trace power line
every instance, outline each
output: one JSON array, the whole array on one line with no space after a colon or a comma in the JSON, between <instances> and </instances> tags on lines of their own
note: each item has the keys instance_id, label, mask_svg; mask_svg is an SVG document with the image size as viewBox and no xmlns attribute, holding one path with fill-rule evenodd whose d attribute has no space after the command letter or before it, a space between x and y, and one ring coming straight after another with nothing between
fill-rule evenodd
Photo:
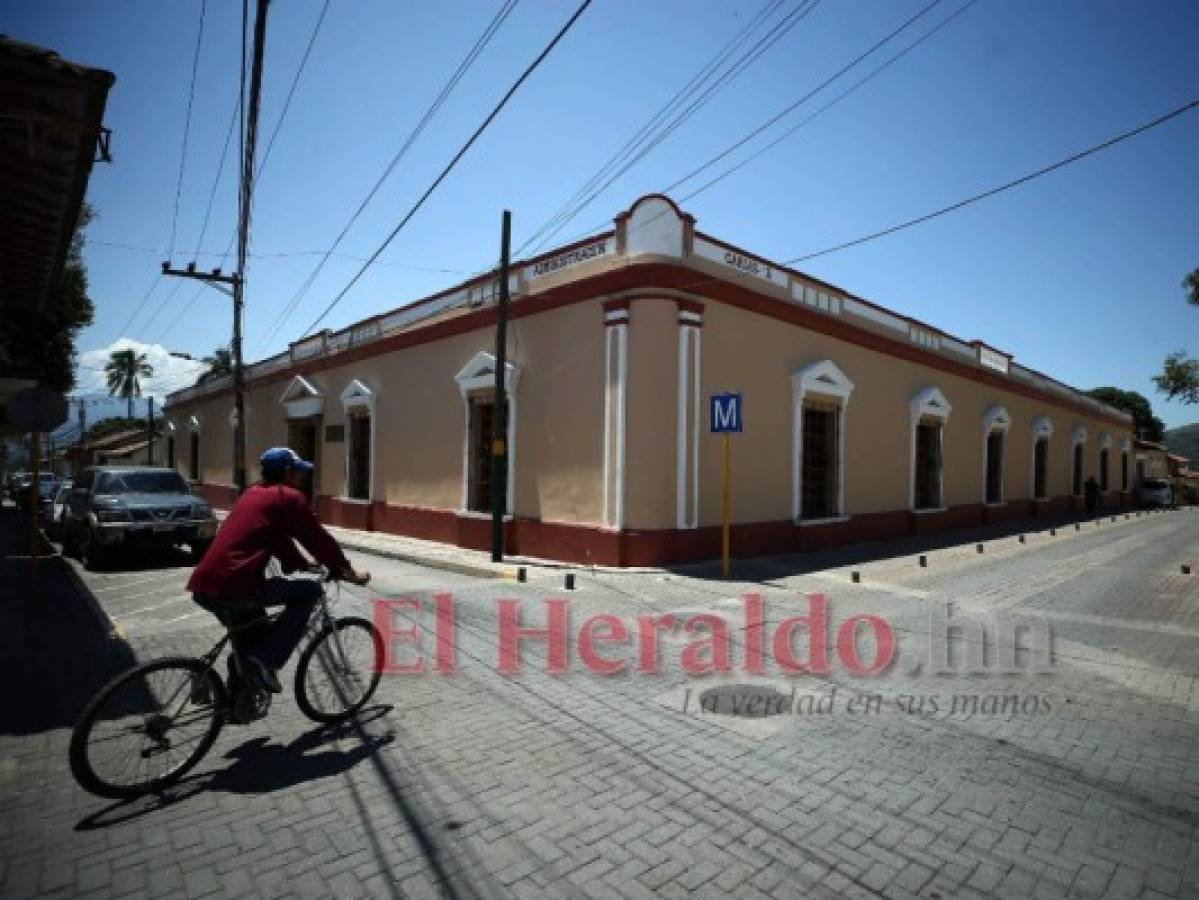
<instances>
[{"instance_id":1,"label":"power line","mask_svg":"<svg viewBox=\"0 0 1199 900\"><path fill-rule=\"evenodd\" d=\"M719 91L728 85L780 39L810 14L822 0L807 0L789 14L732 64L687 107L680 112L614 173L576 205L574 209L562 218L556 226L541 238L533 251L539 250L551 241L554 236L627 171L643 159L687 121Z\"/></svg>"},{"instance_id":2,"label":"power line","mask_svg":"<svg viewBox=\"0 0 1199 900\"><path fill-rule=\"evenodd\" d=\"M916 40L892 56L827 103L768 143L682 198L679 202L684 203L701 194L733 174L807 125L819 116L853 93L934 36L942 29L975 4L979 0L969 0L967 2ZM683 178L676 186L687 180Z\"/></svg>"},{"instance_id":3,"label":"power line","mask_svg":"<svg viewBox=\"0 0 1199 900\"><path fill-rule=\"evenodd\" d=\"M295 93L301 76L304 70L329 8L330 0L324 0L323 4L283 104L280 114L261 160L258 164L257 177L261 177L261 171L265 166L281 129Z\"/></svg>"},{"instance_id":4,"label":"power line","mask_svg":"<svg viewBox=\"0 0 1199 900\"><path fill-rule=\"evenodd\" d=\"M242 102L242 98L239 92L226 133L213 184L207 204L201 230L192 256L195 257L201 254L201 249L206 234L214 202L223 172L234 128L239 120Z\"/></svg>"},{"instance_id":5,"label":"power line","mask_svg":"<svg viewBox=\"0 0 1199 900\"><path fill-rule=\"evenodd\" d=\"M169 256L173 251L176 237L178 216L185 170L190 128L196 81L206 13L206 0L201 0L199 21L192 64L184 129L171 230Z\"/></svg>"},{"instance_id":6,"label":"power line","mask_svg":"<svg viewBox=\"0 0 1199 900\"><path fill-rule=\"evenodd\" d=\"M587 180L551 217L517 248L514 255L518 256L534 243L550 228L558 224L572 208L579 201L644 142L661 121L695 93L732 53L738 49L755 29L781 6L784 0L774 0L761 8L757 14L713 56L706 61L687 83L680 88L594 173Z\"/></svg>"},{"instance_id":7,"label":"power line","mask_svg":"<svg viewBox=\"0 0 1199 900\"><path fill-rule=\"evenodd\" d=\"M816 87L812 89L743 137L683 177L660 191L666 195L773 125L837 79L873 54L941 2L941 0L934 0L924 7ZM864 83L921 42L918 41L867 77L785 134L790 134ZM600 223L572 238L571 242L581 239L610 227L609 221ZM948 18L921 39L929 37L975 1L971 0L964 7ZM714 180L712 184L731 174L750 160L746 159L719 178ZM778 143L780 138L748 158L751 159ZM688 199L707 189L710 184L689 195ZM656 217L645 223L642 227L655 221Z\"/></svg>"},{"instance_id":8,"label":"power line","mask_svg":"<svg viewBox=\"0 0 1199 900\"><path fill-rule=\"evenodd\" d=\"M667 193L693 178L699 173L710 167L782 119L844 74L855 67L897 36L938 5L942 0L933 0L840 69L776 114L735 142L665 189Z\"/></svg>"},{"instance_id":9,"label":"power line","mask_svg":"<svg viewBox=\"0 0 1199 900\"><path fill-rule=\"evenodd\" d=\"M860 245L931 220L1024 184L1102 151L1166 123L1192 110L1199 105L1199 99L1194 99L1170 112L1082 151L1062 159L1018 178L920 216L867 235L820 250L804 254L785 261L783 265L790 265Z\"/></svg>"},{"instance_id":10,"label":"power line","mask_svg":"<svg viewBox=\"0 0 1199 900\"><path fill-rule=\"evenodd\" d=\"M335 238L333 243L305 279L296 293L283 308L257 346L263 346L272 340L309 291L329 259L396 167L433 118L515 7L517 0L507 0L491 21L416 125Z\"/></svg>"},{"instance_id":11,"label":"power line","mask_svg":"<svg viewBox=\"0 0 1199 900\"><path fill-rule=\"evenodd\" d=\"M485 119L403 218L357 272L305 331L301 336L307 335L331 312L410 220L494 120L521 86L538 67L572 27L582 14L590 5L593 0L583 0L571 17L513 84Z\"/></svg>"}]
</instances>

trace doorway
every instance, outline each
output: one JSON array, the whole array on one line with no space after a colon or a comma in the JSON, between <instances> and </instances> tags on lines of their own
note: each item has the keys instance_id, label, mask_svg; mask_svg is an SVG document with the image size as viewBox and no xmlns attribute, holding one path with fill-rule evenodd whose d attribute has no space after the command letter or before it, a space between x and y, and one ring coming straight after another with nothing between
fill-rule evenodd
<instances>
[{"instance_id":1,"label":"doorway","mask_svg":"<svg viewBox=\"0 0 1199 900\"><path fill-rule=\"evenodd\" d=\"M303 459L312 463L314 467L308 478L304 481L302 489L311 505L315 506L315 501L320 470L319 449L319 438L321 421L319 417L288 420L288 446L292 449Z\"/></svg>"}]
</instances>

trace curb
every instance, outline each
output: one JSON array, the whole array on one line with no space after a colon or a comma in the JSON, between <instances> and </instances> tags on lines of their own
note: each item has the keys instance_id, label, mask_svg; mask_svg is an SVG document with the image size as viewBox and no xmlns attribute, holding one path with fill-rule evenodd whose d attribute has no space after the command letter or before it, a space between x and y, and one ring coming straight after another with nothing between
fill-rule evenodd
<instances>
[{"instance_id":1,"label":"curb","mask_svg":"<svg viewBox=\"0 0 1199 900\"><path fill-rule=\"evenodd\" d=\"M515 579L515 569L499 571L482 565L443 559L438 557L425 556L415 553L389 549L358 542L353 539L343 539L338 535L338 543L343 549L431 568L479 578L494 579Z\"/></svg>"}]
</instances>

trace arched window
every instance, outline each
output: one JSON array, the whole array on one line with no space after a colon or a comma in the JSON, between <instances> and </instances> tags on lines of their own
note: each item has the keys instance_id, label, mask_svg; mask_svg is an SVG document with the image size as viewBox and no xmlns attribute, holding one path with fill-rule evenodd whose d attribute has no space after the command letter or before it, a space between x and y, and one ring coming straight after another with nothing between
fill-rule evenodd
<instances>
[{"instance_id":1,"label":"arched window","mask_svg":"<svg viewBox=\"0 0 1199 900\"><path fill-rule=\"evenodd\" d=\"M838 518L845 516L844 493L844 428L846 409L855 384L829 359L810 364L792 375L793 403L793 520L810 522Z\"/></svg>"},{"instance_id":2,"label":"arched window","mask_svg":"<svg viewBox=\"0 0 1199 900\"><path fill-rule=\"evenodd\" d=\"M502 489L506 495L506 513L511 516L514 510L517 403L516 390L521 369L510 361L505 363L504 384L506 396L498 409L494 394L496 359L490 352L479 351L455 377L464 403L463 474L462 509L480 512L491 511L493 490ZM505 448L507 460L506 485L493 485L491 467L493 427L496 415L501 416L501 432L506 435Z\"/></svg>"},{"instance_id":3,"label":"arched window","mask_svg":"<svg viewBox=\"0 0 1199 900\"><path fill-rule=\"evenodd\" d=\"M1011 423L1011 418L1004 406L997 404L990 407L984 415L982 427L982 440L984 487L984 503L994 504L1003 503L1003 489L1004 455L1007 433Z\"/></svg>"},{"instance_id":4,"label":"arched window","mask_svg":"<svg viewBox=\"0 0 1199 900\"><path fill-rule=\"evenodd\" d=\"M944 508L943 459L944 428L952 408L942 392L937 387L928 387L916 394L910 402L911 441L909 493L909 505L912 510L938 510Z\"/></svg>"},{"instance_id":5,"label":"arched window","mask_svg":"<svg viewBox=\"0 0 1199 900\"><path fill-rule=\"evenodd\" d=\"M359 379L354 379L340 395L346 419L346 453L345 496L350 499L369 500L374 499L375 424L375 392Z\"/></svg>"}]
</instances>

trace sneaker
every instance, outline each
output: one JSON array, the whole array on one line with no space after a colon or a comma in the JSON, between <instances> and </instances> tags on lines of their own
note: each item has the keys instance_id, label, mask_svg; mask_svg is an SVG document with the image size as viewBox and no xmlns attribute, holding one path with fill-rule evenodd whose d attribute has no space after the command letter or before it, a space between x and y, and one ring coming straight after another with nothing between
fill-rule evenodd
<instances>
[{"instance_id":1,"label":"sneaker","mask_svg":"<svg viewBox=\"0 0 1199 900\"><path fill-rule=\"evenodd\" d=\"M279 695L282 691L282 687L274 670L264 664L259 660L248 655L245 659L248 669L254 673L263 687L271 693Z\"/></svg>"}]
</instances>

